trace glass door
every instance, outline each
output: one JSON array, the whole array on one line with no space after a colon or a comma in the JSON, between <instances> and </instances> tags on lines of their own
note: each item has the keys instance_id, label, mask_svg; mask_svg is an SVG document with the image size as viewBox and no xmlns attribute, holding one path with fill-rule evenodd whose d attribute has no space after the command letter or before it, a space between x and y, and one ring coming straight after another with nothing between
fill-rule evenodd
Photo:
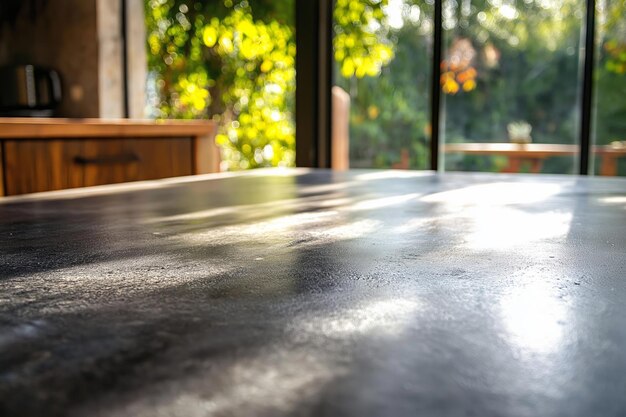
<instances>
[{"instance_id":1,"label":"glass door","mask_svg":"<svg viewBox=\"0 0 626 417\"><path fill-rule=\"evenodd\" d=\"M598 0L596 11L596 39L597 57L595 71L595 89L593 134L592 161L594 174L608 176L626 176L626 1L622 0L616 1Z\"/></svg>"},{"instance_id":2,"label":"glass door","mask_svg":"<svg viewBox=\"0 0 626 417\"><path fill-rule=\"evenodd\" d=\"M580 0L445 0L443 4L443 46L441 68L441 158L445 170L456 171L519 172L573 174L578 172L581 75L581 42L584 30L585 2Z\"/></svg>"},{"instance_id":3,"label":"glass door","mask_svg":"<svg viewBox=\"0 0 626 417\"><path fill-rule=\"evenodd\" d=\"M430 165L430 96L432 57L433 13L434 0L336 0L333 23L334 85L332 93L332 136L331 141L333 168L374 168L427 169Z\"/></svg>"}]
</instances>

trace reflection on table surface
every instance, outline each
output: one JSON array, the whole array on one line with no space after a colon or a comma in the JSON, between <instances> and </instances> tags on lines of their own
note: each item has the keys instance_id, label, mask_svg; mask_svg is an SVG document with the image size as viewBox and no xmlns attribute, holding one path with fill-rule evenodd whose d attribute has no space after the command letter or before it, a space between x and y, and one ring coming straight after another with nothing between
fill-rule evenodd
<instances>
[{"instance_id":1,"label":"reflection on table surface","mask_svg":"<svg viewBox=\"0 0 626 417\"><path fill-rule=\"evenodd\" d=\"M250 415L273 416L316 415L347 417L434 415L439 416L621 416L625 410L626 288L626 178L416 172L412 171L344 171L295 169L207 175L6 198L0 201L0 415L213 416Z\"/></svg>"}]
</instances>

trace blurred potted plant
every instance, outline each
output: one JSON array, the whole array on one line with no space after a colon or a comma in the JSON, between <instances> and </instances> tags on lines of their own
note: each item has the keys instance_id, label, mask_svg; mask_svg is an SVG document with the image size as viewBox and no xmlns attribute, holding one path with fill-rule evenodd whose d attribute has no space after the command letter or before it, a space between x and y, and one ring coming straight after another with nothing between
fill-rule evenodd
<instances>
[{"instance_id":1,"label":"blurred potted plant","mask_svg":"<svg viewBox=\"0 0 626 417\"><path fill-rule=\"evenodd\" d=\"M507 129L509 137L511 143L523 144L527 144L533 141L530 135L532 130L532 126L525 121L518 121L516 122L512 122L507 125Z\"/></svg>"}]
</instances>

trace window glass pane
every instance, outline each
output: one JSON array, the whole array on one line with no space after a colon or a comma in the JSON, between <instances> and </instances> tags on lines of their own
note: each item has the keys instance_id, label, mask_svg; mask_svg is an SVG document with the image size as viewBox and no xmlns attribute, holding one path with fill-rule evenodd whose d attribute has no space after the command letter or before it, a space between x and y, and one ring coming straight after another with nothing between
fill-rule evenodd
<instances>
[{"instance_id":1,"label":"window glass pane","mask_svg":"<svg viewBox=\"0 0 626 417\"><path fill-rule=\"evenodd\" d=\"M429 105L432 50L433 12L433 1L405 0L336 0L334 14L334 34L333 45L335 68L335 86L333 90L333 123L332 146L333 163L335 167L425 169L429 167L430 113Z\"/></svg>"},{"instance_id":2,"label":"window glass pane","mask_svg":"<svg viewBox=\"0 0 626 417\"><path fill-rule=\"evenodd\" d=\"M508 172L572 173L578 172L579 133L580 57L581 32L585 9L583 0L445 0L443 6L444 44L441 81L442 95L442 154L445 170Z\"/></svg>"},{"instance_id":3,"label":"window glass pane","mask_svg":"<svg viewBox=\"0 0 626 417\"><path fill-rule=\"evenodd\" d=\"M146 2L146 20L147 24L150 110L155 118L212 118L220 124L217 139L222 151L222 170L233 170L269 166L293 166L295 159L295 128L294 124L295 90L295 0L227 0L221 1L151 0Z\"/></svg>"},{"instance_id":4,"label":"window glass pane","mask_svg":"<svg viewBox=\"0 0 626 417\"><path fill-rule=\"evenodd\" d=\"M595 70L595 118L593 128L595 142L593 163L595 174L612 176L616 175L625 176L626 172L626 0L598 0L596 12L597 30L597 58Z\"/></svg>"}]
</instances>

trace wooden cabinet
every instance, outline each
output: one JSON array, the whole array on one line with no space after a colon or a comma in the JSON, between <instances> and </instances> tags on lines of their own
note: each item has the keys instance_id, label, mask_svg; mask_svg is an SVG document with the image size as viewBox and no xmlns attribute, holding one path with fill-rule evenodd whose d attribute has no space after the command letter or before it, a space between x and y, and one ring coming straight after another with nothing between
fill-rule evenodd
<instances>
[{"instance_id":1,"label":"wooden cabinet","mask_svg":"<svg viewBox=\"0 0 626 417\"><path fill-rule=\"evenodd\" d=\"M6 186L6 193L10 195L96 185L188 175L192 175L192 145L191 138L159 139L60 140L32 140L6 141L4 145Z\"/></svg>"},{"instance_id":2,"label":"wooden cabinet","mask_svg":"<svg viewBox=\"0 0 626 417\"><path fill-rule=\"evenodd\" d=\"M75 137L81 132L75 132L75 136L61 137L62 131L45 138L40 134L31 137L4 137L9 135L26 134L24 131L3 132L0 118L0 160L4 162L0 174L0 180L3 185L5 195L10 195L142 180L155 179L219 171L219 155L213 141L214 125L205 123L201 125L194 123L197 135L190 135L189 124L181 122L165 125L142 125L146 130L129 129L125 132L109 132L107 137L94 137L99 133L103 133L103 129L83 130L82 137ZM102 126L104 122L99 121L89 127ZM124 126L133 126L126 121ZM135 137L124 135L135 133Z\"/></svg>"}]
</instances>

